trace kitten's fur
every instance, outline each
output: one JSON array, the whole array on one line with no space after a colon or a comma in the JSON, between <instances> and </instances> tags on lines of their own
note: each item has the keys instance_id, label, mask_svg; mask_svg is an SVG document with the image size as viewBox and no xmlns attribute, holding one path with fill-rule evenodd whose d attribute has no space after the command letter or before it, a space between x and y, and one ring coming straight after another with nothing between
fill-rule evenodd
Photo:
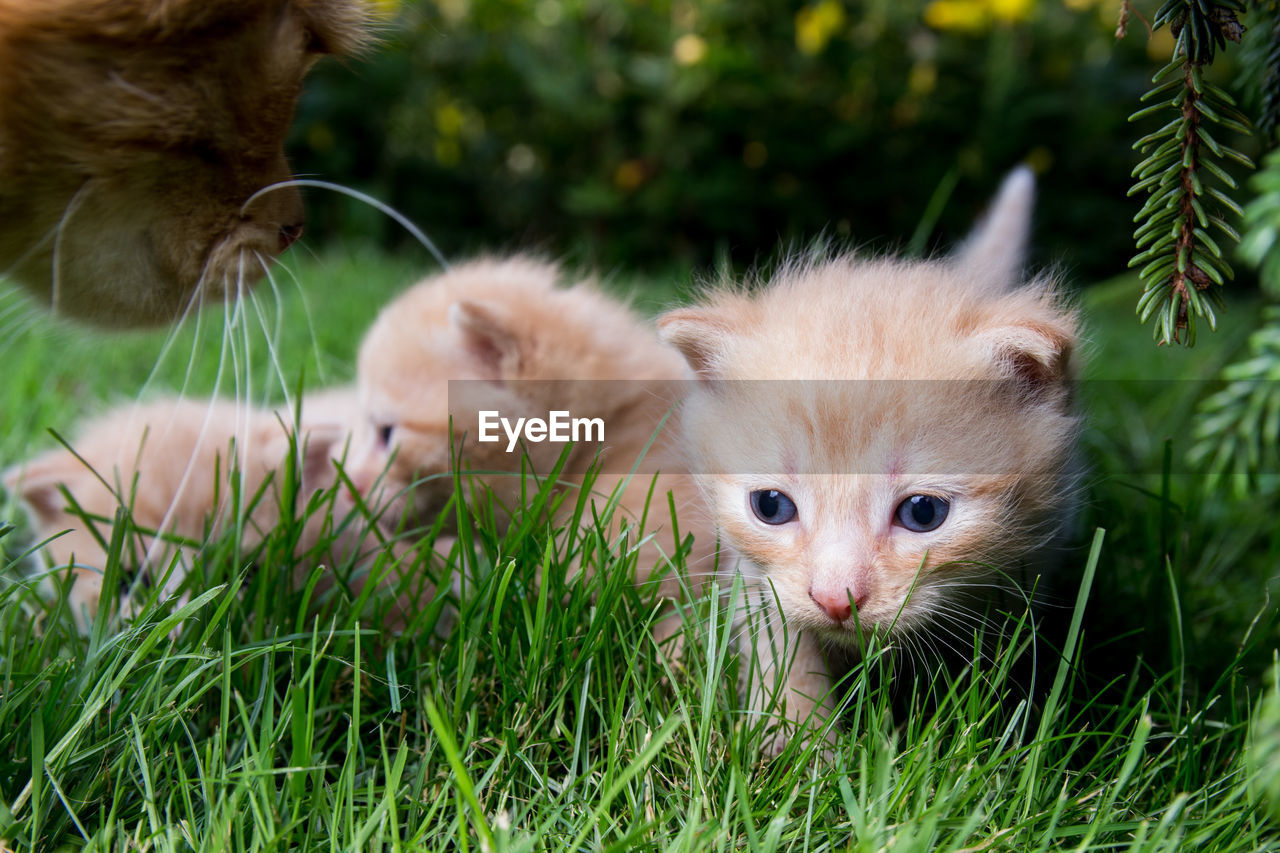
<instances>
[{"instance_id":1,"label":"kitten's fur","mask_svg":"<svg viewBox=\"0 0 1280 853\"><path fill-rule=\"evenodd\" d=\"M454 486L450 477L450 442L462 449L464 463L481 477L502 504L514 508L521 497L520 448L509 454L506 442L477 443L476 410L493 409L508 417L546 416L549 410L566 410L576 417L600 417L606 425L606 465L593 485L594 494L608 496L644 451L671 402L662 383L683 378L686 370L678 354L660 344L653 330L623 306L587 284L558 288L561 273L555 266L526 258L472 261L414 286L385 308L366 335L359 353L358 382L363 421L355 426L345 469L358 490L375 496L391 523L404 517L429 525ZM639 555L643 574L661 565L676 547L665 495L673 492L685 534L695 531L695 549L688 564L703 567L714 550L713 539L684 508L696 503L696 486L682 473L670 446L660 440L649 450L641 469L621 494L620 513L634 523L642 514L653 477L643 472L660 471L645 528L650 537ZM578 445L561 473L561 480L579 484L595 456L596 446ZM552 468L564 445L548 443L527 445L531 469L544 477ZM667 576L661 594L678 596L678 579ZM453 433L450 433L450 380L474 380L453 385Z\"/></svg>"},{"instance_id":2,"label":"kitten's fur","mask_svg":"<svg viewBox=\"0 0 1280 853\"><path fill-rule=\"evenodd\" d=\"M256 190L292 177L282 150L304 74L321 53L349 53L367 40L369 3L353 0L0 0L0 276L9 276L59 313L108 325L127 326L173 319L193 301L215 300L261 278L267 263L299 236L304 214L297 189L272 190L244 207Z\"/></svg>"},{"instance_id":3,"label":"kitten's fur","mask_svg":"<svg viewBox=\"0 0 1280 853\"><path fill-rule=\"evenodd\" d=\"M244 507L257 498L246 520L244 545L251 546L279 520L279 477L290 449L290 435L296 432L304 496L330 482L329 449L345 435L341 414L350 408L351 392L341 390L320 395L304 406L302 429L291 427L289 413L257 409L229 401L166 399L123 407L87 421L68 449L53 450L3 473L3 485L27 506L37 535L54 567L74 565L75 582L67 598L74 614L85 624L96 612L107 554L102 544L112 542L112 520L121 505L128 509L135 528L168 534L159 538L141 533L125 541L121 557L126 568L164 575L176 557L180 568L169 576L169 588L175 587L190 564L189 542L194 549L209 533L217 537L233 520L231 502L233 477ZM107 519L88 530L85 520L68 506L64 489L86 515Z\"/></svg>"},{"instance_id":4,"label":"kitten's fur","mask_svg":"<svg viewBox=\"0 0 1280 853\"><path fill-rule=\"evenodd\" d=\"M801 722L828 700L831 682L820 648L858 649L859 629L897 637L956 616L968 587L1001 582L985 565L1008 570L1049 550L1073 515L1073 451L1078 425L1071 405L1072 356L1077 340L1077 318L1046 280L1023 281L1020 275L1033 191L1031 173L1021 168L1007 179L989 217L954 258L922 262L840 256L816 263L793 262L757 295L727 288L713 293L699 306L671 311L658 321L662 336L679 348L702 381L683 411L685 434L699 480L727 546L721 565L738 570L753 584L754 603L766 611L754 646L767 676L794 653L786 681L786 715ZM949 501L949 511L936 530L917 532L906 527L897 508L916 494ZM757 513L751 493L781 491L796 507L794 520L770 524L788 513L770 496ZM753 698L758 711L767 704L763 689Z\"/></svg>"}]
</instances>

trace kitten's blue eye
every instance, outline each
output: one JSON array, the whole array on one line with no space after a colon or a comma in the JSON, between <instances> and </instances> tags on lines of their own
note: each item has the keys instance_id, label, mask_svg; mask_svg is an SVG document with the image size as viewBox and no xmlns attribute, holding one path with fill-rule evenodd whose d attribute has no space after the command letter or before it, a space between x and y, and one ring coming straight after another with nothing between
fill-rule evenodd
<instances>
[{"instance_id":1,"label":"kitten's blue eye","mask_svg":"<svg viewBox=\"0 0 1280 853\"><path fill-rule=\"evenodd\" d=\"M899 524L909 530L916 532L927 532L938 528L945 520L949 512L949 501L934 495L911 495L899 505L896 511L896 519Z\"/></svg>"},{"instance_id":2,"label":"kitten's blue eye","mask_svg":"<svg viewBox=\"0 0 1280 853\"><path fill-rule=\"evenodd\" d=\"M792 521L796 518L797 510L795 503L788 495L776 490L759 490L751 493L750 498L751 507L757 518L766 524L779 525Z\"/></svg>"}]
</instances>

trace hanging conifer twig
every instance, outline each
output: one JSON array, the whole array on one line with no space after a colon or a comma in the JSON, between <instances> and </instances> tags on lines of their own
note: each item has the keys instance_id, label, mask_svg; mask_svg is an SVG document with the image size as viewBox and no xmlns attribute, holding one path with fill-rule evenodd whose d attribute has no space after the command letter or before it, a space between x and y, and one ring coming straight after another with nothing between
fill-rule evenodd
<instances>
[{"instance_id":1,"label":"hanging conifer twig","mask_svg":"<svg viewBox=\"0 0 1280 853\"><path fill-rule=\"evenodd\" d=\"M1249 157L1217 140L1210 126L1248 135L1248 123L1229 94L1203 79L1203 70L1227 41L1239 41L1243 29L1235 16L1244 9L1240 0L1166 0L1153 21L1153 30L1168 25L1176 38L1173 60L1153 77L1154 88L1143 96L1143 101L1157 101L1130 116L1131 122L1158 115L1170 117L1166 124L1133 145L1144 157L1132 173L1137 180L1129 195L1147 191L1147 201L1134 220L1138 225L1134 235L1139 252L1129 264L1140 267L1145 288L1137 308L1142 322L1153 320L1155 338L1162 343L1194 344L1198 317L1214 328L1222 300L1218 288L1234 274L1211 230L1236 242L1240 238L1225 216L1241 214L1240 206L1223 190L1237 190L1236 182L1221 164L1230 159L1252 169Z\"/></svg>"}]
</instances>

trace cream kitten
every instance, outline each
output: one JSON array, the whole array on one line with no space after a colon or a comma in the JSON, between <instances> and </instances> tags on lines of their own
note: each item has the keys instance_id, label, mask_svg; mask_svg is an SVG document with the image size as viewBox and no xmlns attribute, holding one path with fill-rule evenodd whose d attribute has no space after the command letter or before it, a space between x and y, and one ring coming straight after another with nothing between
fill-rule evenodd
<instances>
[{"instance_id":1,"label":"cream kitten","mask_svg":"<svg viewBox=\"0 0 1280 853\"><path fill-rule=\"evenodd\" d=\"M592 489L601 498L619 486L651 440L671 403L668 383L686 374L680 355L660 344L654 332L627 309L590 285L556 286L562 275L556 266L521 257L471 262L417 284L385 308L365 336L358 357L358 388L364 419L354 429L345 470L355 487L384 509L389 524L404 518L428 525L452 492L450 444L462 449L463 460L509 509L518 505L524 485L520 476L523 449L533 472L543 477L551 471L565 445L533 442L509 451L508 440L480 443L477 412L490 409L506 417L546 417L552 409L604 421L605 442L576 444L559 478L577 486L600 450L603 468ZM677 548L665 496L671 491L679 508L696 503L696 486L682 474L671 447L659 440L648 452L639 472L620 494L621 514L634 522L643 514L654 472L660 472L644 529L650 535L640 554L642 580ZM690 516L682 533L695 532L695 550L688 564L701 565L714 553L714 535L697 529L697 517ZM680 581L670 575L663 580L662 595L676 598Z\"/></svg>"},{"instance_id":2,"label":"cream kitten","mask_svg":"<svg viewBox=\"0 0 1280 853\"><path fill-rule=\"evenodd\" d=\"M792 656L783 694L786 717L796 722L828 713L831 676L820 649L860 649L860 631L896 638L963 614L963 596L977 585L999 583L998 570L1041 561L1073 516L1073 452L1078 426L1071 402L1072 355L1077 339L1077 319L1047 280L1019 278L1033 192L1032 174L1021 168L1007 178L988 219L954 258L921 262L841 256L818 262L793 262L756 295L735 289L714 292L699 306L670 311L659 320L661 335L679 348L700 380L681 413L692 464L726 545L720 564L745 576L755 605L766 611L754 645L766 677ZM762 685L752 701L763 712L768 700Z\"/></svg>"},{"instance_id":3,"label":"cream kitten","mask_svg":"<svg viewBox=\"0 0 1280 853\"><path fill-rule=\"evenodd\" d=\"M128 508L136 528L167 534L160 537L139 533L125 541L122 556L126 568L164 576L176 558L179 568L169 575L169 590L177 586L190 562L190 552L210 533L216 536L234 521L231 503L233 476L244 506L256 499L245 525L245 544L255 544L278 521L279 483L272 477L283 468L289 450L292 414L252 408L231 401L167 399L123 406L85 424L70 447L51 451L3 473L3 484L28 507L39 540L53 566L74 566L75 582L67 598L81 624L88 624L96 612L107 554L102 543L112 541L112 520L121 504ZM331 446L345 435L344 419L352 393L340 390L321 394L304 406L303 426L298 443L304 496L332 481L329 459ZM108 519L91 529L69 506L62 489L69 493L84 513Z\"/></svg>"}]
</instances>

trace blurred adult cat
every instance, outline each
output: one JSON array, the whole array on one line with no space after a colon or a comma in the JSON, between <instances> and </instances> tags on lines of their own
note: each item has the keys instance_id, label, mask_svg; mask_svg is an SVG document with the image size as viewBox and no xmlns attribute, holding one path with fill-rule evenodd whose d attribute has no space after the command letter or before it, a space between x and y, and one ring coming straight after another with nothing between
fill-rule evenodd
<instances>
[{"instance_id":1,"label":"blurred adult cat","mask_svg":"<svg viewBox=\"0 0 1280 853\"><path fill-rule=\"evenodd\" d=\"M365 0L0 0L0 270L58 313L103 325L130 326L172 320L193 303L217 300L259 279L273 258L298 238L304 225L301 198L293 187L267 192L246 204L260 189L292 177L282 149L305 74L321 54L349 54L368 42L371 4Z\"/></svg>"}]
</instances>

